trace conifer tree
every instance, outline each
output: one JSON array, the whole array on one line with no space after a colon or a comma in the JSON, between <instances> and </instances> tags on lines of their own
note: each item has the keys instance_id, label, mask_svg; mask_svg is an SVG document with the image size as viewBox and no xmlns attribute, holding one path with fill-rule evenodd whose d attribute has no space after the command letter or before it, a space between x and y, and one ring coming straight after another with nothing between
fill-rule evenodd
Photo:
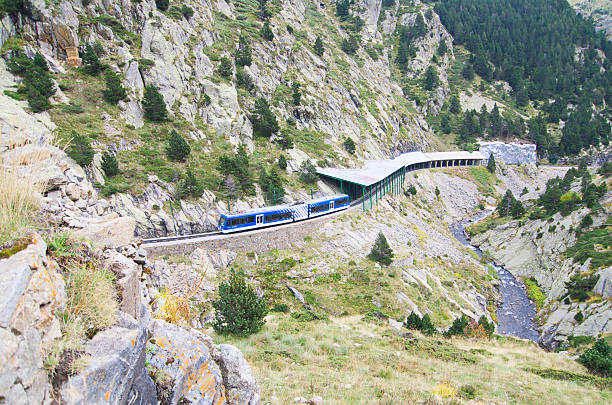
<instances>
[{"instance_id":1,"label":"conifer tree","mask_svg":"<svg viewBox=\"0 0 612 405\"><path fill-rule=\"evenodd\" d=\"M201 197L204 190L203 186L199 182L190 168L187 168L186 173L185 179L180 185L178 189L178 193L177 198L182 199L189 196L195 198Z\"/></svg>"},{"instance_id":2,"label":"conifer tree","mask_svg":"<svg viewBox=\"0 0 612 405\"><path fill-rule=\"evenodd\" d=\"M106 87L103 91L104 98L110 103L116 105L119 101L125 99L126 95L127 96L125 88L122 85L120 77L116 74L110 69L107 69L105 75L105 81Z\"/></svg>"},{"instance_id":3,"label":"conifer tree","mask_svg":"<svg viewBox=\"0 0 612 405\"><path fill-rule=\"evenodd\" d=\"M316 54L320 57L322 57L324 53L324 49L323 42L320 36L317 36L317 37L314 44L313 49L315 53Z\"/></svg>"},{"instance_id":4,"label":"conifer tree","mask_svg":"<svg viewBox=\"0 0 612 405\"><path fill-rule=\"evenodd\" d=\"M155 0L155 2L156 6L159 10L164 11L168 10L169 4L169 0Z\"/></svg>"},{"instance_id":5,"label":"conifer tree","mask_svg":"<svg viewBox=\"0 0 612 405\"><path fill-rule=\"evenodd\" d=\"M284 197L284 191L283 180L278 171L273 165L268 172L264 167L260 173L259 183L265 196L266 200L270 201L275 202L274 200L278 201Z\"/></svg>"},{"instance_id":6,"label":"conifer tree","mask_svg":"<svg viewBox=\"0 0 612 405\"><path fill-rule=\"evenodd\" d=\"M487 168L490 173L495 173L496 169L496 165L495 158L492 152L490 155L488 161Z\"/></svg>"},{"instance_id":7,"label":"conifer tree","mask_svg":"<svg viewBox=\"0 0 612 405\"><path fill-rule=\"evenodd\" d=\"M86 43L84 52L82 56L82 62L84 71L89 75L96 76L102 71L103 67L95 51L92 46L88 43Z\"/></svg>"},{"instance_id":8,"label":"conifer tree","mask_svg":"<svg viewBox=\"0 0 612 405\"><path fill-rule=\"evenodd\" d=\"M77 164L84 167L90 165L93 160L94 152L92 147L88 138L73 131L72 132L72 139L69 146L67 150L68 155L75 160Z\"/></svg>"},{"instance_id":9,"label":"conifer tree","mask_svg":"<svg viewBox=\"0 0 612 405\"><path fill-rule=\"evenodd\" d=\"M163 121L167 119L168 115L165 102L162 95L159 92L156 87L149 85L145 87L144 94L143 103L144 115L145 119L155 122L159 122Z\"/></svg>"},{"instance_id":10,"label":"conifer tree","mask_svg":"<svg viewBox=\"0 0 612 405\"><path fill-rule=\"evenodd\" d=\"M268 41L272 41L274 39L274 35L268 21L266 21L263 25L260 31L260 36L261 34L262 38Z\"/></svg>"},{"instance_id":11,"label":"conifer tree","mask_svg":"<svg viewBox=\"0 0 612 405\"><path fill-rule=\"evenodd\" d=\"M176 130L172 130L171 135L169 139L168 144L166 151L169 158L175 161L179 161L183 162L191 152L191 149L188 143Z\"/></svg>"},{"instance_id":12,"label":"conifer tree","mask_svg":"<svg viewBox=\"0 0 612 405\"><path fill-rule=\"evenodd\" d=\"M267 313L266 301L263 297L259 297L252 286L247 284L243 271L236 272L232 268L229 280L219 285L219 298L212 303L215 310L215 320L213 327L217 333L224 334L229 334L241 336L247 336L260 330L265 323L264 318Z\"/></svg>"},{"instance_id":13,"label":"conifer tree","mask_svg":"<svg viewBox=\"0 0 612 405\"><path fill-rule=\"evenodd\" d=\"M104 152L102 156L101 167L107 177L113 177L119 173L118 162L115 156L108 152Z\"/></svg>"},{"instance_id":14,"label":"conifer tree","mask_svg":"<svg viewBox=\"0 0 612 405\"><path fill-rule=\"evenodd\" d=\"M254 107L251 113L251 120L253 125L253 129L255 133L261 136L269 137L280 129L279 125L274 115L270 109L268 102L265 98L257 98Z\"/></svg>"},{"instance_id":15,"label":"conifer tree","mask_svg":"<svg viewBox=\"0 0 612 405\"><path fill-rule=\"evenodd\" d=\"M439 82L439 79L438 74L436 68L432 65L430 65L428 69L426 71L424 81L423 83L425 90L429 91L433 89L438 86Z\"/></svg>"},{"instance_id":16,"label":"conifer tree","mask_svg":"<svg viewBox=\"0 0 612 405\"><path fill-rule=\"evenodd\" d=\"M244 34L240 35L238 50L236 50L235 57L235 61L236 65L241 66L250 66L252 62L252 56L251 49L246 36Z\"/></svg>"},{"instance_id":17,"label":"conifer tree","mask_svg":"<svg viewBox=\"0 0 612 405\"><path fill-rule=\"evenodd\" d=\"M394 255L393 251L389 245L387 240L383 233L380 232L372 248L368 258L381 264L387 266L391 263Z\"/></svg>"},{"instance_id":18,"label":"conifer tree","mask_svg":"<svg viewBox=\"0 0 612 405\"><path fill-rule=\"evenodd\" d=\"M281 170L286 170L287 166L287 161L284 155L280 155L278 161L278 165Z\"/></svg>"},{"instance_id":19,"label":"conifer tree","mask_svg":"<svg viewBox=\"0 0 612 405\"><path fill-rule=\"evenodd\" d=\"M346 151L352 155L355 154L356 148L355 142L354 142L352 138L348 137L346 137L343 143L343 145Z\"/></svg>"},{"instance_id":20,"label":"conifer tree","mask_svg":"<svg viewBox=\"0 0 612 405\"><path fill-rule=\"evenodd\" d=\"M230 60L226 57L221 57L219 61L220 61L219 68L218 66L217 72L222 76L227 78L231 77L232 73L232 65Z\"/></svg>"},{"instance_id":21,"label":"conifer tree","mask_svg":"<svg viewBox=\"0 0 612 405\"><path fill-rule=\"evenodd\" d=\"M449 113L450 112L454 114L457 114L461 112L461 107L459 99L456 95L454 95L450 97Z\"/></svg>"},{"instance_id":22,"label":"conifer tree","mask_svg":"<svg viewBox=\"0 0 612 405\"><path fill-rule=\"evenodd\" d=\"M300 86L298 82L297 81L293 81L292 86L292 93L293 103L295 106L300 105L301 97Z\"/></svg>"}]
</instances>

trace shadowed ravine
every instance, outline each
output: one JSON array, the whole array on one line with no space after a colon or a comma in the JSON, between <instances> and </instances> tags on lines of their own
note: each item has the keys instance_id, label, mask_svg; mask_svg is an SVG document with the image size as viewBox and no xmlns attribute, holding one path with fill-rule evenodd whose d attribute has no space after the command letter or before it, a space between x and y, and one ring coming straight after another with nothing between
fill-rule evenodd
<instances>
[{"instance_id":1,"label":"shadowed ravine","mask_svg":"<svg viewBox=\"0 0 612 405\"><path fill-rule=\"evenodd\" d=\"M514 276L508 271L502 267L490 262L496 271L500 280L499 291L502 299L502 303L497 309L497 318L498 322L497 333L503 335L538 341L539 335L534 319L536 312L535 305L527 296L524 285L516 280ZM482 251L471 244L464 230L465 226L473 222L476 222L484 218L489 213L481 212L472 217L454 224L449 227L453 236L463 244L473 250L480 258L482 255Z\"/></svg>"}]
</instances>

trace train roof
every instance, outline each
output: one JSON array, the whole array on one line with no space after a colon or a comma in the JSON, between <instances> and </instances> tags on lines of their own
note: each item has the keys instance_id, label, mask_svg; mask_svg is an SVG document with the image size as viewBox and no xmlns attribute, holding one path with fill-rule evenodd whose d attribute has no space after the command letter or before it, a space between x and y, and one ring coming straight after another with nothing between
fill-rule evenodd
<instances>
[{"instance_id":1,"label":"train roof","mask_svg":"<svg viewBox=\"0 0 612 405\"><path fill-rule=\"evenodd\" d=\"M255 208L242 211L235 211L227 213L221 215L228 217L251 215L273 211L287 210L291 208L291 204L281 204L283 205L267 206L268 207ZM335 194L301 202L305 204L316 203L349 196L346 194Z\"/></svg>"}]
</instances>

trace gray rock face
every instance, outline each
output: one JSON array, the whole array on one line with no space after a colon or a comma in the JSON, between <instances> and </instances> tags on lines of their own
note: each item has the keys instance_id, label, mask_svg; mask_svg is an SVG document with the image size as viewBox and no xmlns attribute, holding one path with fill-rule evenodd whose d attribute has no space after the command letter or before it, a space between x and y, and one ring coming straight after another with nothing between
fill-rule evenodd
<instances>
[{"instance_id":1,"label":"gray rock face","mask_svg":"<svg viewBox=\"0 0 612 405\"><path fill-rule=\"evenodd\" d=\"M86 355L90 356L88 365L85 370L74 376L70 377L61 389L62 399L68 404L78 404L101 403L124 405L128 403L136 397L138 404L156 405L158 400L151 389L151 385L142 374L144 369L145 347L147 339L147 329L140 327L129 329L116 326L98 333L85 346ZM138 381L143 385L134 387L134 383ZM137 392L147 396L136 395ZM145 384L141 383L144 378Z\"/></svg>"},{"instance_id":2,"label":"gray rock face","mask_svg":"<svg viewBox=\"0 0 612 405\"><path fill-rule=\"evenodd\" d=\"M598 281L593 290L596 293L601 295L605 299L612 297L612 267L607 267L609 268L604 269L599 272L600 277Z\"/></svg>"},{"instance_id":3,"label":"gray rock face","mask_svg":"<svg viewBox=\"0 0 612 405\"><path fill-rule=\"evenodd\" d=\"M221 370L222 376L229 404L256 405L260 403L259 387L255 379L252 374L251 368L240 351L236 347L225 344L218 345L218 352L212 352Z\"/></svg>"},{"instance_id":4,"label":"gray rock face","mask_svg":"<svg viewBox=\"0 0 612 405\"><path fill-rule=\"evenodd\" d=\"M483 142L480 147L480 152L488 157L492 153L495 157L496 160L500 160L507 164L524 164L531 163L535 164L537 160L536 145L532 144L502 143L504 142Z\"/></svg>"},{"instance_id":5,"label":"gray rock face","mask_svg":"<svg viewBox=\"0 0 612 405\"><path fill-rule=\"evenodd\" d=\"M139 273L137 264L132 260L125 256L113 250L107 250L105 253L105 258L103 262L103 267L117 276L117 282L121 290L121 310L138 320L140 317L140 302L141 292L139 280Z\"/></svg>"},{"instance_id":6,"label":"gray rock face","mask_svg":"<svg viewBox=\"0 0 612 405\"><path fill-rule=\"evenodd\" d=\"M94 220L82 230L75 232L77 236L82 237L92 242L96 247L104 249L109 248L115 248L129 244L133 238L136 224L135 218L129 217L120 217L115 214L114 214Z\"/></svg>"},{"instance_id":7,"label":"gray rock face","mask_svg":"<svg viewBox=\"0 0 612 405\"><path fill-rule=\"evenodd\" d=\"M48 404L51 400L51 389L46 372L43 368L43 347L61 335L60 326L56 313L63 310L66 302L63 277L57 272L57 264L46 261L46 245L36 233L32 238L33 242L25 249L7 259L0 260L0 287L3 291L0 297L0 363L3 367L0 376L0 395L7 404ZM8 285L6 277L12 277L13 281Z\"/></svg>"}]
</instances>

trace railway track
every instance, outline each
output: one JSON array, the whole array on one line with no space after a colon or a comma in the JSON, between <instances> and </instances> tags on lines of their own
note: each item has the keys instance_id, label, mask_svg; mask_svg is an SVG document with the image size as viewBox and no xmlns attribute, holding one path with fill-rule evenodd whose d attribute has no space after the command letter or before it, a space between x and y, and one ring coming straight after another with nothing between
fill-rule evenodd
<instances>
[{"instance_id":1,"label":"railway track","mask_svg":"<svg viewBox=\"0 0 612 405\"><path fill-rule=\"evenodd\" d=\"M219 231L186 235L169 236L165 237L145 239L142 240L142 245L150 245L158 243L174 242L183 240L200 239L206 239L212 237L225 235L229 236L239 234L246 234L257 231L266 230L273 230L285 226L295 224L295 222L262 228L259 228L225 234ZM305 220L307 221L318 218L322 218L339 214L345 211L338 211L333 213ZM349 209L350 209L362 203L361 202L361 198L351 202Z\"/></svg>"}]
</instances>

